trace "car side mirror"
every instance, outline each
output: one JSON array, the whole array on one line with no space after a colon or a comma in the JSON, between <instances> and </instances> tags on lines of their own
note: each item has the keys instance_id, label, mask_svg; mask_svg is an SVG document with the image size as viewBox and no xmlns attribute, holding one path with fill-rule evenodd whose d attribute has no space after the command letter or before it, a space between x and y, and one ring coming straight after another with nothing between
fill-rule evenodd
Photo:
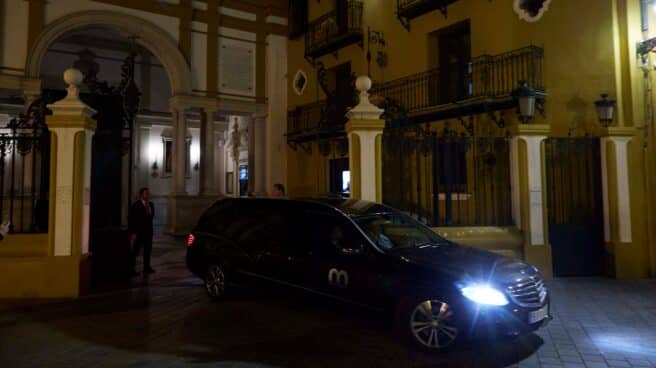
<instances>
[{"instance_id":1,"label":"car side mirror","mask_svg":"<svg viewBox=\"0 0 656 368\"><path fill-rule=\"evenodd\" d=\"M363 249L364 247L360 244L359 244L355 246L350 246L340 247L339 249L339 253L343 255L349 256L358 255L363 253Z\"/></svg>"}]
</instances>

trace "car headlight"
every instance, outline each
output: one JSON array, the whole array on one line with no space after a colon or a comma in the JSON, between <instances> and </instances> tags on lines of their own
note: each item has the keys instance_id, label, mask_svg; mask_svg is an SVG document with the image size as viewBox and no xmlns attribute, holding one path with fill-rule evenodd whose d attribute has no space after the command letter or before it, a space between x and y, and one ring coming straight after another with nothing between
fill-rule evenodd
<instances>
[{"instance_id":1,"label":"car headlight","mask_svg":"<svg viewBox=\"0 0 656 368\"><path fill-rule=\"evenodd\" d=\"M508 300L504 294L499 290L488 285L484 284L475 284L473 285L468 285L461 288L462 294L467 298L479 304L485 305L498 306L504 306L508 304Z\"/></svg>"}]
</instances>

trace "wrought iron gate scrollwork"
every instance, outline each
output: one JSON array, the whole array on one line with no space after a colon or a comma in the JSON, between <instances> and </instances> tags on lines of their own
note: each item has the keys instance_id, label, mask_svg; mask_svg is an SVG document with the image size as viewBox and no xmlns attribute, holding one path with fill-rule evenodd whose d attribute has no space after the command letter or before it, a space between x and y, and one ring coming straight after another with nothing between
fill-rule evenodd
<instances>
[{"instance_id":1,"label":"wrought iron gate scrollwork","mask_svg":"<svg viewBox=\"0 0 656 368\"><path fill-rule=\"evenodd\" d=\"M1 128L0 139L0 212L3 222L9 222L9 233L40 233L48 231L48 201L50 180L50 134L45 121L46 116L52 113L47 108L48 104L54 103L57 99L55 95L45 92L29 105L25 112L10 120L6 126Z\"/></svg>"},{"instance_id":2,"label":"wrought iron gate scrollwork","mask_svg":"<svg viewBox=\"0 0 656 368\"><path fill-rule=\"evenodd\" d=\"M392 101L388 99L383 103L386 107L386 127L383 133L383 202L399 209L432 226L511 225L510 178L509 142L508 137L495 134L475 136L475 130L443 122L410 125L402 109L395 109Z\"/></svg>"}]
</instances>

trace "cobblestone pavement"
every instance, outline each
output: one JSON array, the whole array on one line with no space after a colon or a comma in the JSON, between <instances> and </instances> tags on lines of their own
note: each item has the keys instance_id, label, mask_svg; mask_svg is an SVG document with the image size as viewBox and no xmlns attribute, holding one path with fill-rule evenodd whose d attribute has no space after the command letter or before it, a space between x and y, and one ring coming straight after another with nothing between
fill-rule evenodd
<instances>
[{"instance_id":1,"label":"cobblestone pavement","mask_svg":"<svg viewBox=\"0 0 656 368\"><path fill-rule=\"evenodd\" d=\"M199 281L185 270L183 241L160 236L156 241L154 266L159 272L148 278L137 278L129 288L98 292L74 301L24 302L0 302L0 367L335 367L583 367L594 368L617 367L656 367L656 281L618 281L606 279L561 279L548 283L552 291L554 320L548 327L515 341L492 342L439 355L419 352L398 343L385 318L366 311L300 295L282 295L276 290L241 290L226 301L214 303L207 299Z\"/></svg>"}]
</instances>

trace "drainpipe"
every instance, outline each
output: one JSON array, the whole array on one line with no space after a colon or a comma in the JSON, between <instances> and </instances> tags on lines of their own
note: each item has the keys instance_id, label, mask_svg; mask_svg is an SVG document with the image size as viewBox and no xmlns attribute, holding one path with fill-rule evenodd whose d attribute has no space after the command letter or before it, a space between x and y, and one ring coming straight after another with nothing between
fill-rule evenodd
<instances>
[{"instance_id":1,"label":"drainpipe","mask_svg":"<svg viewBox=\"0 0 656 368\"><path fill-rule=\"evenodd\" d=\"M650 53L639 55L643 73L644 95L645 104L643 156L644 174L643 185L647 188L654 188L652 176L656 174L652 168L650 153L650 148L653 148L651 134L653 127L653 93L651 77L651 62ZM649 189L645 191L647 207L645 211L648 235L648 247L650 263L650 276L656 276L656 250L652 240L656 240L656 236L652 227L652 217L653 195ZM649 40L649 9L654 0L640 0L642 40Z\"/></svg>"}]
</instances>

